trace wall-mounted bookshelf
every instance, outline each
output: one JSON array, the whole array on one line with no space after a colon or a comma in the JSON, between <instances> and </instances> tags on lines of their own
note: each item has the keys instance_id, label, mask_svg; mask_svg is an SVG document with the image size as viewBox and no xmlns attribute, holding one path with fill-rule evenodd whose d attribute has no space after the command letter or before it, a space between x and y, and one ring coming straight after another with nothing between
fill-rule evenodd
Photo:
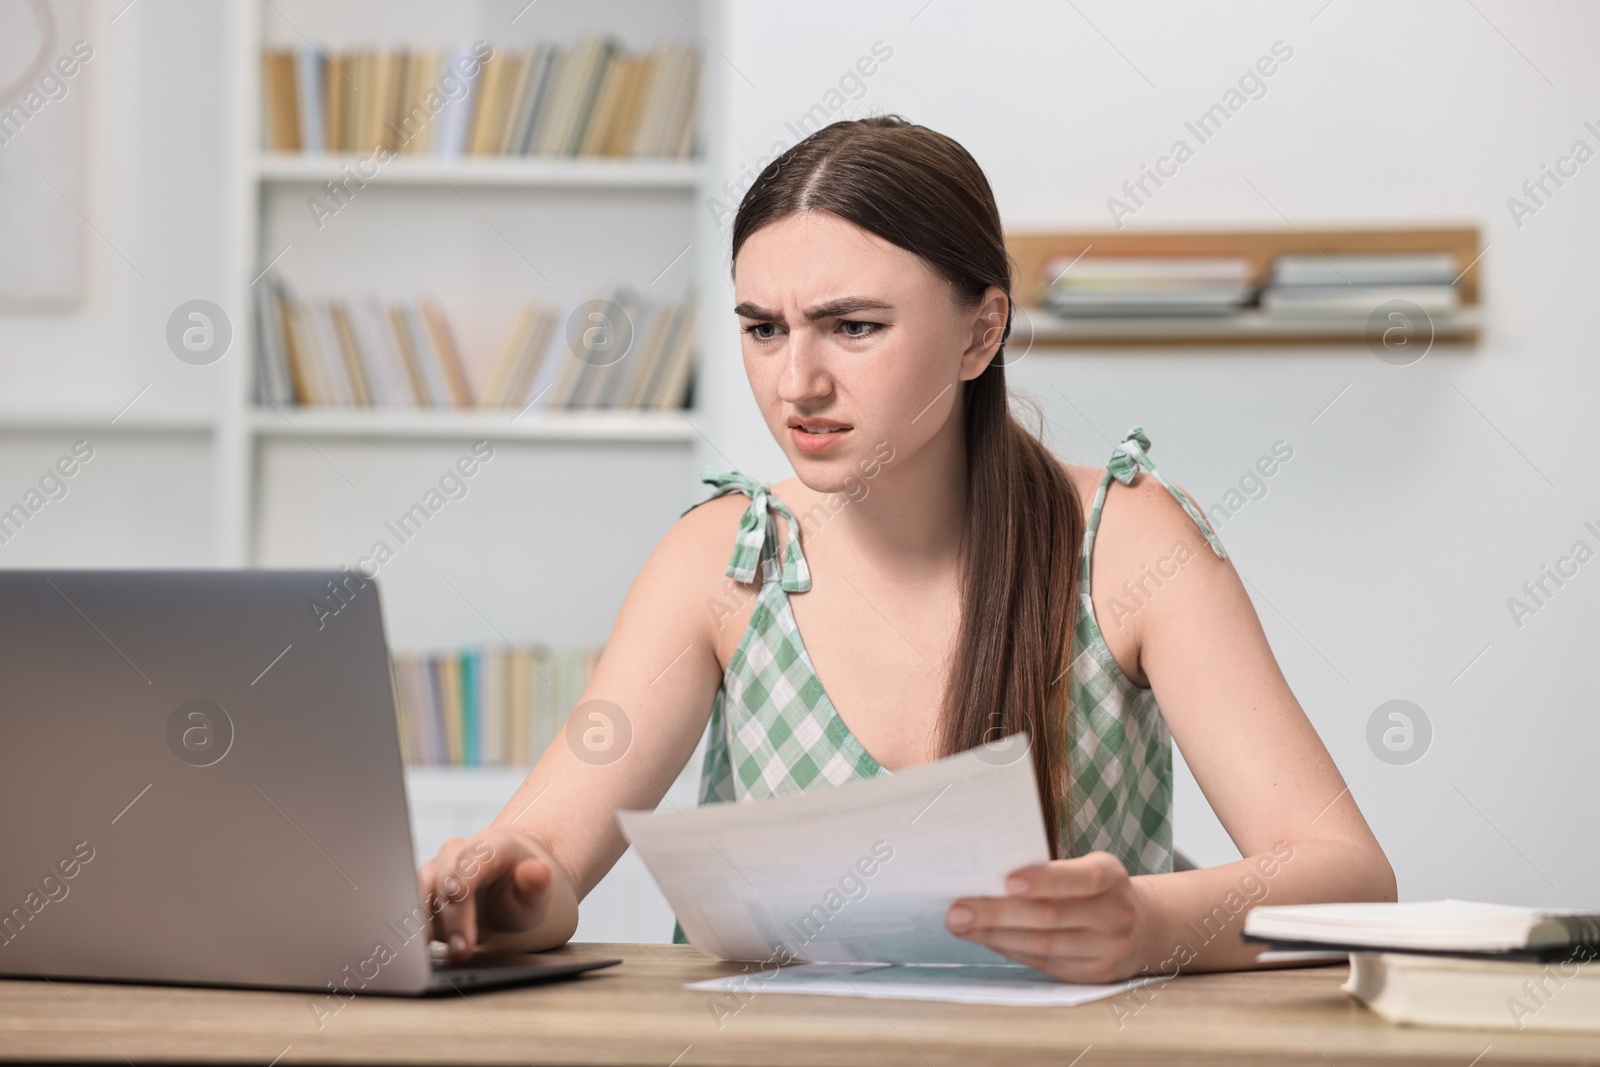
<instances>
[{"instance_id":1,"label":"wall-mounted bookshelf","mask_svg":"<svg viewBox=\"0 0 1600 1067\"><path fill-rule=\"evenodd\" d=\"M1433 295L1448 289L1449 309L1429 312L1424 326L1438 343L1471 344L1478 340L1480 326L1479 275L1482 248L1477 227L1312 229L1142 232L1016 232L1007 235L1007 246L1015 262L1019 311L1036 347L1279 345L1352 345L1371 339L1369 316L1389 296L1405 297L1406 286L1371 286L1372 308L1358 305L1335 314L1284 314L1261 306L1258 295L1272 286L1275 265L1282 257L1299 258L1316 268L1325 264L1331 288L1347 284L1338 267L1347 257L1442 256L1452 266L1425 288ZM1102 263L1112 259L1232 261L1240 265L1243 288L1253 291L1243 304L1224 314L1063 314L1043 306L1047 283L1069 274L1081 264Z\"/></svg>"}]
</instances>

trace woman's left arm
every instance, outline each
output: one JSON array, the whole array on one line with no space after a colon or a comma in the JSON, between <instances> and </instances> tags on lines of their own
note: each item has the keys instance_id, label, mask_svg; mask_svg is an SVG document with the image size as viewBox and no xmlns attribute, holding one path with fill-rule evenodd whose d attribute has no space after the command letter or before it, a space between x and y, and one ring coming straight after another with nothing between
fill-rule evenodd
<instances>
[{"instance_id":1,"label":"woman's left arm","mask_svg":"<svg viewBox=\"0 0 1600 1067\"><path fill-rule=\"evenodd\" d=\"M1103 851L1013 872L1005 896L956 901L946 917L951 931L1067 981L1096 982L1143 974L1250 967L1263 949L1239 939L1246 912L1256 904L1396 900L1394 873L1334 763L1281 674L1247 593L1231 562L1216 556L1186 513L1152 477L1142 474L1129 487L1112 486L1096 545L1092 584L1102 631L1130 678L1153 689L1163 716L1194 777L1244 858L1208 869L1130 877L1120 859ZM1146 596L1133 613L1101 606L1105 590L1121 591L1123 581L1144 579ZM1180 557L1177 574L1153 587L1144 568Z\"/></svg>"}]
</instances>

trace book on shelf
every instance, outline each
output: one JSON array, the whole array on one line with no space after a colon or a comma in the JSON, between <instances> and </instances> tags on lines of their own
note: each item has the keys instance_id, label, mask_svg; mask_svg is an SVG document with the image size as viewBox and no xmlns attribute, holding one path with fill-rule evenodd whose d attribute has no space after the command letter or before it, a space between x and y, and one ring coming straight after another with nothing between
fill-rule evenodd
<instances>
[{"instance_id":1,"label":"book on shelf","mask_svg":"<svg viewBox=\"0 0 1600 1067\"><path fill-rule=\"evenodd\" d=\"M457 49L443 54L438 65L440 84L445 85L448 76L456 79L449 83L457 87L461 98L442 103L437 125L405 117L396 128L399 144L392 147L408 155L432 154L442 158L456 158L464 154L470 134L471 122L478 100L478 84L475 77L463 77L448 73L473 65L472 53L466 49ZM324 151L355 151L360 141L347 141L343 144L322 146ZM302 149L315 152L317 148Z\"/></svg>"},{"instance_id":2,"label":"book on shelf","mask_svg":"<svg viewBox=\"0 0 1600 1067\"><path fill-rule=\"evenodd\" d=\"M550 305L530 301L517 311L505 340L489 365L481 388L476 389L444 309L430 297L386 303L374 297L305 299L294 296L280 277L272 276L255 287L256 380L263 404L355 408L441 408L670 410L689 406L693 396L696 302L692 291L677 301L647 301L626 286L607 297L624 315L622 322L602 322L600 334L563 325L571 316Z\"/></svg>"},{"instance_id":3,"label":"book on shelf","mask_svg":"<svg viewBox=\"0 0 1600 1067\"><path fill-rule=\"evenodd\" d=\"M1269 278L1270 285L1317 286L1351 285L1364 286L1413 285L1451 285L1459 272L1454 254L1447 252L1413 252L1374 253L1282 254L1274 259Z\"/></svg>"},{"instance_id":4,"label":"book on shelf","mask_svg":"<svg viewBox=\"0 0 1600 1067\"><path fill-rule=\"evenodd\" d=\"M584 409L620 408L642 410L663 410L689 406L695 333L695 302L692 296L674 304L644 305L634 293L623 290L613 295L611 302L621 308L631 324L628 350L618 358L606 350L610 345L589 345L589 331L576 328L566 342L571 352L544 382L536 383L533 394L537 397L547 381L550 393L537 401L551 406Z\"/></svg>"},{"instance_id":5,"label":"book on shelf","mask_svg":"<svg viewBox=\"0 0 1600 1067\"><path fill-rule=\"evenodd\" d=\"M1261 291L1260 306L1264 316L1276 318L1366 317L1385 303L1394 300L1405 300L1429 315L1450 316L1459 311L1461 304L1459 291L1452 284L1438 285L1334 285L1270 286Z\"/></svg>"},{"instance_id":6,"label":"book on shelf","mask_svg":"<svg viewBox=\"0 0 1600 1067\"><path fill-rule=\"evenodd\" d=\"M298 104L297 77L297 61L294 53L286 51L275 51L264 54L262 63L263 85L263 136L267 144L301 145L304 141Z\"/></svg>"},{"instance_id":7,"label":"book on shelf","mask_svg":"<svg viewBox=\"0 0 1600 1067\"><path fill-rule=\"evenodd\" d=\"M1385 303L1402 299L1416 306L1424 315L1448 318L1458 313L1462 305L1461 292L1455 283L1461 272L1453 252L1371 252L1367 253L1285 254L1276 257L1260 297L1261 314L1269 318L1356 318L1368 316Z\"/></svg>"},{"instance_id":8,"label":"book on shelf","mask_svg":"<svg viewBox=\"0 0 1600 1067\"><path fill-rule=\"evenodd\" d=\"M1251 265L1248 259L1229 257L1172 256L1085 256L1077 258L1059 257L1046 261L1040 305L1064 317L1226 316L1234 314L1253 297Z\"/></svg>"},{"instance_id":9,"label":"book on shelf","mask_svg":"<svg viewBox=\"0 0 1600 1067\"><path fill-rule=\"evenodd\" d=\"M262 148L277 153L368 153L381 147L395 154L439 157L525 156L686 159L695 151L697 103L701 78L699 53L686 43L666 43L644 52L630 52L608 35L590 34L568 44L545 42L520 50L486 44L436 50L336 50L314 46L266 49L262 57Z\"/></svg>"},{"instance_id":10,"label":"book on shelf","mask_svg":"<svg viewBox=\"0 0 1600 1067\"><path fill-rule=\"evenodd\" d=\"M516 647L476 647L444 652L395 654L392 667L402 758L410 765L529 766L559 733L566 718L581 697L597 663L602 647L555 650L543 645Z\"/></svg>"}]
</instances>

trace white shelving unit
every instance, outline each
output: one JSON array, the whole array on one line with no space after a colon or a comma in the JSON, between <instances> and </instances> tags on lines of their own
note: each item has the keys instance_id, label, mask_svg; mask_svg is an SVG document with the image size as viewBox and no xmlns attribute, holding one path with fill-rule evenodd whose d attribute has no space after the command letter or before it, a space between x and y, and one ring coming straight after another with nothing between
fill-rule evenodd
<instances>
[{"instance_id":1,"label":"white shelving unit","mask_svg":"<svg viewBox=\"0 0 1600 1067\"><path fill-rule=\"evenodd\" d=\"M702 169L696 161L614 160L522 157L437 160L420 157L397 157L379 166L358 170L362 156L345 154L265 154L256 159L253 170L259 182L288 184L318 184L356 173L362 180L381 185L426 185L456 183L464 185L542 188L622 188L695 190L701 185Z\"/></svg>"},{"instance_id":2,"label":"white shelving unit","mask_svg":"<svg viewBox=\"0 0 1600 1067\"><path fill-rule=\"evenodd\" d=\"M399 409L360 411L337 409L269 408L249 412L250 429L257 438L281 437L398 439L483 437L503 440L688 443L695 438L693 425L679 412L634 412L550 411L518 416L515 412L481 411L414 411Z\"/></svg>"},{"instance_id":3,"label":"white shelving unit","mask_svg":"<svg viewBox=\"0 0 1600 1067\"><path fill-rule=\"evenodd\" d=\"M9 432L77 432L91 429L118 433L211 434L216 430L217 420L207 413L173 413L103 410L64 408L0 409L0 427Z\"/></svg>"},{"instance_id":4,"label":"white shelving unit","mask_svg":"<svg viewBox=\"0 0 1600 1067\"><path fill-rule=\"evenodd\" d=\"M240 135L231 255L240 316L223 407L205 429L215 434L217 526L222 562L233 565L344 561L363 536L380 536L382 516L396 514L476 439L493 441L497 454L457 509L480 508L422 548L401 548L403 575L380 574L391 645L402 650L537 639L559 646L603 641L621 595L660 531L650 521L671 519L693 493L703 440L690 411L643 411L337 409L255 404L251 287L270 265L306 296L376 291L389 299L435 291L470 345L504 333L520 299L536 298L563 309L621 282L662 300L707 291L696 275L712 257L690 252L706 230L701 204L712 195L706 164L696 160L396 157L376 167L353 154L276 154L260 149L260 56L264 47L440 47L483 38L502 48L607 31L632 50L675 39L695 43L702 57L697 143L715 138L708 101L717 84L697 22L721 17L716 0L665 6L643 0L555 0L438 5L420 0L354 0L330 6L310 0L247 0L236 46ZM420 767L407 769L418 858L431 855L444 838L480 827L502 808L527 769ZM580 939L667 940L673 921L643 866L629 853L587 901ZM352 172L367 184L338 216L313 229L299 203ZM672 802L693 804L692 760Z\"/></svg>"}]
</instances>

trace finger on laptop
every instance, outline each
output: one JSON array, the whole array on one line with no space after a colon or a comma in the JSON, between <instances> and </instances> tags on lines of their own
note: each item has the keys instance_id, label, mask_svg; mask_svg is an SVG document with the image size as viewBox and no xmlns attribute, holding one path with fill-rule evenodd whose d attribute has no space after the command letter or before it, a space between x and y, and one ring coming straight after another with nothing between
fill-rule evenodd
<instances>
[{"instance_id":1,"label":"finger on laptop","mask_svg":"<svg viewBox=\"0 0 1600 1067\"><path fill-rule=\"evenodd\" d=\"M446 944L451 960L464 960L472 954L478 943L477 894L479 887L504 874L502 862L496 865L494 853L487 862L476 862L473 840L454 838L444 842L435 858L424 865L424 876L429 882L431 897L425 903L432 915L432 936Z\"/></svg>"},{"instance_id":2,"label":"finger on laptop","mask_svg":"<svg viewBox=\"0 0 1600 1067\"><path fill-rule=\"evenodd\" d=\"M451 960L465 959L475 951L510 940L538 925L548 904L548 892L555 875L549 858L519 835L490 826L469 839L452 839L441 846L439 854L418 871L430 911L432 936L448 945Z\"/></svg>"}]
</instances>

